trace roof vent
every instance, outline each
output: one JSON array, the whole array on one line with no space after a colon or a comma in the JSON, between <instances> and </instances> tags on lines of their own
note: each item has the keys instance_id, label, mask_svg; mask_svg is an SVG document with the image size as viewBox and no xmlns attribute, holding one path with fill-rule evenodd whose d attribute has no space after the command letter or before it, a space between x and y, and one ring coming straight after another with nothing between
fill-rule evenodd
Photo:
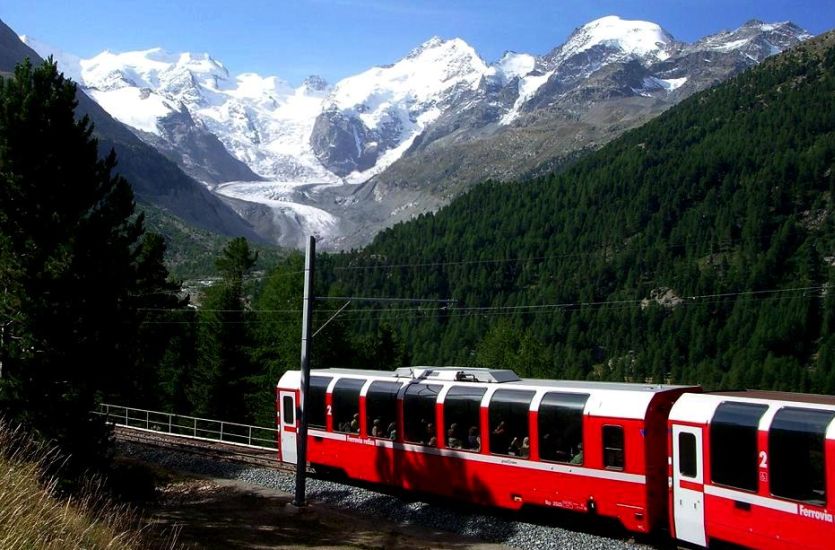
<instances>
[{"instance_id":1,"label":"roof vent","mask_svg":"<svg viewBox=\"0 0 835 550\"><path fill-rule=\"evenodd\" d=\"M415 379L424 379L440 381L448 381L494 383L520 381L518 375L511 370L476 368L444 367L406 367L395 370L395 377L399 377Z\"/></svg>"}]
</instances>

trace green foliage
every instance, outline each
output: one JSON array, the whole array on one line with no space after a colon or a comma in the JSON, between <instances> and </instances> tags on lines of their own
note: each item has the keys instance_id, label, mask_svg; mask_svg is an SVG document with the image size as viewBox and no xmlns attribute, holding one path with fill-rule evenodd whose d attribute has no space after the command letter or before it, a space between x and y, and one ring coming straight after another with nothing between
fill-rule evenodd
<instances>
[{"instance_id":1,"label":"green foliage","mask_svg":"<svg viewBox=\"0 0 835 550\"><path fill-rule=\"evenodd\" d=\"M195 414L206 417L245 422L251 420L245 399L249 392L249 378L255 374L254 366L250 360L251 332L247 318L249 312L248 301L244 286L244 277L254 264L257 255L252 253L246 240L240 237L229 242L215 262L223 276L222 280L205 291L201 308L197 316L196 343L196 362L186 393Z\"/></svg>"},{"instance_id":2,"label":"green foliage","mask_svg":"<svg viewBox=\"0 0 835 550\"><path fill-rule=\"evenodd\" d=\"M166 244L163 237L154 233L146 233L139 244L136 257L137 290L131 297L136 314L133 326L127 327L134 335L134 347L130 367L119 371L118 384L106 398L119 403L158 409L164 405L171 410L181 410L183 398L175 396L176 381L171 379L183 376L188 370L180 367L188 364L182 342L189 337L189 326L183 323L193 317L193 312L188 309L188 298L179 296L180 283L168 279L168 272L165 264Z\"/></svg>"},{"instance_id":3,"label":"green foliage","mask_svg":"<svg viewBox=\"0 0 835 550\"><path fill-rule=\"evenodd\" d=\"M216 267L226 282L232 284L241 284L244 276L255 264L258 256L257 252L253 253L249 248L249 244L245 238L240 237L231 240L223 250L215 262Z\"/></svg>"},{"instance_id":4,"label":"green foliage","mask_svg":"<svg viewBox=\"0 0 835 550\"><path fill-rule=\"evenodd\" d=\"M4 258L14 257L8 268L13 284L5 303L14 310L6 320L3 347L3 377L0 395L5 409L56 442L82 462L93 461L104 432L91 429L88 416L97 392L115 365L122 364L129 341L123 323L131 320L129 292L135 283L133 247L142 231L142 218L133 219L132 191L124 179L110 175L116 162L113 153L100 161L88 118L74 120L75 86L59 75L52 61L34 69L28 61L15 69L14 77L0 81L0 221Z\"/></svg>"},{"instance_id":5,"label":"green foliage","mask_svg":"<svg viewBox=\"0 0 835 550\"><path fill-rule=\"evenodd\" d=\"M255 301L257 314L254 330L255 345L252 358L259 366L259 373L253 381L252 394L248 396L247 401L251 406L253 416L259 425L272 425L275 421L274 388L281 375L287 370L299 368L300 360L301 312L303 296L303 281L304 257L298 253L293 253L273 270L265 281L259 296Z\"/></svg>"},{"instance_id":6,"label":"green foliage","mask_svg":"<svg viewBox=\"0 0 835 550\"><path fill-rule=\"evenodd\" d=\"M478 344L475 351L475 362L477 367L496 369L509 369L524 377L544 377L548 374L547 363L548 359L543 345L532 334L530 330L521 330L515 327L507 320L501 319L490 327L485 336Z\"/></svg>"},{"instance_id":7,"label":"green foliage","mask_svg":"<svg viewBox=\"0 0 835 550\"><path fill-rule=\"evenodd\" d=\"M164 235L167 243L165 261L171 275L180 280L203 279L219 274L214 260L231 239L209 231L190 226L163 210L147 203L139 203L138 208L145 217L145 225L151 231ZM257 252L258 256L254 270L272 269L287 256L287 252L275 246L262 243L251 243L250 247Z\"/></svg>"},{"instance_id":8,"label":"green foliage","mask_svg":"<svg viewBox=\"0 0 835 550\"><path fill-rule=\"evenodd\" d=\"M139 306L155 306L172 291L165 281L167 274L161 262L163 245L157 236L147 236L142 242L143 219L134 215L133 191L124 179L112 174L117 161L113 152L101 159L89 119L74 117L76 86L63 78L51 60L36 68L27 61L17 67L12 77L0 80L0 292L0 363L0 406L3 412L55 443L72 458L64 475L73 476L77 469L98 465L105 456L106 430L89 416L98 395L122 393L138 382L132 379L140 366L138 329L140 323Z\"/></svg>"}]
</instances>

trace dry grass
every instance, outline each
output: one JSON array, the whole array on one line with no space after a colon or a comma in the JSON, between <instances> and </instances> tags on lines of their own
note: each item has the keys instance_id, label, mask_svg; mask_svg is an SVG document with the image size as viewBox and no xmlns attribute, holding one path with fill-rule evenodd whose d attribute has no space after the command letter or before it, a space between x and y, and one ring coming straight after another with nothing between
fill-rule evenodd
<instances>
[{"instance_id":1,"label":"dry grass","mask_svg":"<svg viewBox=\"0 0 835 550\"><path fill-rule=\"evenodd\" d=\"M19 429L12 429L0 421L0 549L120 549L147 548L147 542L139 526L139 518L125 505L116 505L106 498L101 484L95 480L87 483L78 497L59 497L55 479L42 479L47 465L54 465L58 458L58 454L37 444ZM164 546L174 547L174 540Z\"/></svg>"}]
</instances>

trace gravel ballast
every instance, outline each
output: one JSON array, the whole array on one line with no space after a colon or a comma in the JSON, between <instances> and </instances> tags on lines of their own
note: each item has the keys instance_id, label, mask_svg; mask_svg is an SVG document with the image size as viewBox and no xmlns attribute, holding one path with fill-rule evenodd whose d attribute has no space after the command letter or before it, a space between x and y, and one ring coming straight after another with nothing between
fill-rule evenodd
<instances>
[{"instance_id":1,"label":"gravel ballast","mask_svg":"<svg viewBox=\"0 0 835 550\"><path fill-rule=\"evenodd\" d=\"M522 521L524 515L498 511L494 513L486 509L438 499L427 502L394 496L357 486L308 477L306 483L306 494L308 501L321 503L344 512L357 513L368 518L385 520L406 526L419 526L448 532L521 549L627 549L631 550L650 549L655 547L624 540L630 535L624 532L619 534L622 538L611 538L584 531L565 528L572 520L565 520L562 527L553 525L546 521L542 524ZM288 472L270 468L254 467L212 460L191 454L121 442L117 450L124 456L160 465L169 469L200 475L234 480L291 494L295 492L295 477ZM580 515L577 523L586 523Z\"/></svg>"}]
</instances>

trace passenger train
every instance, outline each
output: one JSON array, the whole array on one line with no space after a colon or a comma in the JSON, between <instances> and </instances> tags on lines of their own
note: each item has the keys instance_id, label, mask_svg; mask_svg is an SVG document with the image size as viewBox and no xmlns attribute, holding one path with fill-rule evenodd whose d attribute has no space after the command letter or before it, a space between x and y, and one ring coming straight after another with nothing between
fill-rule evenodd
<instances>
[{"instance_id":1,"label":"passenger train","mask_svg":"<svg viewBox=\"0 0 835 550\"><path fill-rule=\"evenodd\" d=\"M835 397L774 392L703 392L699 386L686 386L521 379L510 370L415 367L390 372L340 369L313 370L305 408L308 420L308 460L315 468L339 471L354 479L454 498L483 505L517 509L527 505L560 508L614 518L636 533L652 533L666 529L677 540L705 547L716 540L756 548L833 548L835 537ZM277 414L280 460L295 464L300 372L285 372L277 386Z\"/></svg>"}]
</instances>

